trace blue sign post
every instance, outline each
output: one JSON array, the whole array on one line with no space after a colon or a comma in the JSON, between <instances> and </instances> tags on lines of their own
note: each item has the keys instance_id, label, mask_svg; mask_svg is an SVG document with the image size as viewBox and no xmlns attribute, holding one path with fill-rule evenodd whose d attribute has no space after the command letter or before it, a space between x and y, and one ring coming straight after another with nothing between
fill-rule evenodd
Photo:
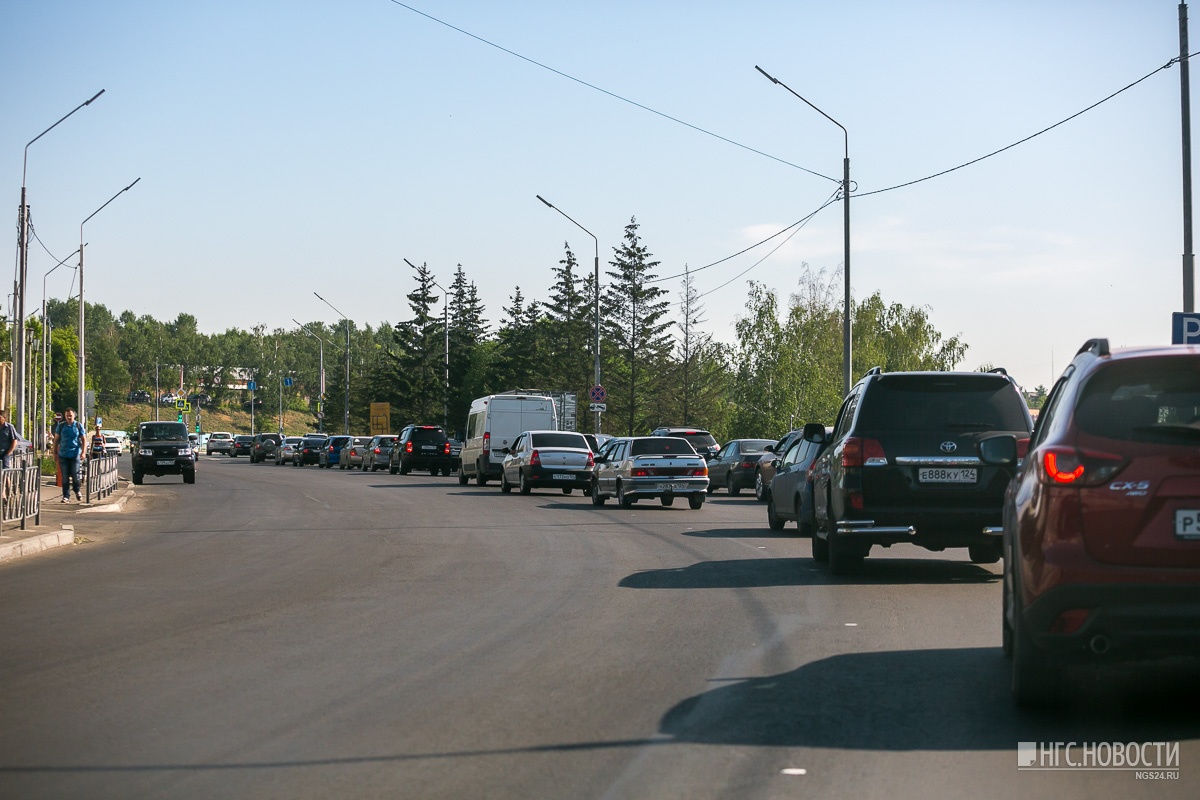
<instances>
[{"instance_id":1,"label":"blue sign post","mask_svg":"<svg viewBox=\"0 0 1200 800\"><path fill-rule=\"evenodd\" d=\"M1174 312L1172 316L1172 344L1200 344L1200 313L1186 312Z\"/></svg>"}]
</instances>

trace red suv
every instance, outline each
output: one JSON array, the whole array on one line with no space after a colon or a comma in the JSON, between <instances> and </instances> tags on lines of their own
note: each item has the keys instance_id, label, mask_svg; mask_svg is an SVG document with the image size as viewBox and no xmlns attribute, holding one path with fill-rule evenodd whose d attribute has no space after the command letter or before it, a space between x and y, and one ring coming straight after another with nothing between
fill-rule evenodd
<instances>
[{"instance_id":1,"label":"red suv","mask_svg":"<svg viewBox=\"0 0 1200 800\"><path fill-rule=\"evenodd\" d=\"M1023 461L1018 462L1018 444L1013 436L986 437L977 444L982 461L999 465L1019 464L1006 493L1003 514L1004 562L1002 623L1004 652L1012 660L1012 695L1018 705L1050 704L1061 696L1064 666L1200 654L1200 348L1188 346L1111 350L1105 338L1088 341L1049 393Z\"/></svg>"}]
</instances>

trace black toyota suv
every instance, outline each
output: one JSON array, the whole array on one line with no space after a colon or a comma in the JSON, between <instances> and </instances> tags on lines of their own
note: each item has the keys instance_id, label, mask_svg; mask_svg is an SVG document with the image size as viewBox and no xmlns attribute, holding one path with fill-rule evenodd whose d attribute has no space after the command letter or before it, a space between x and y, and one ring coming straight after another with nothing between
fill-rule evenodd
<instances>
[{"instance_id":1,"label":"black toyota suv","mask_svg":"<svg viewBox=\"0 0 1200 800\"><path fill-rule=\"evenodd\" d=\"M812 465L816 531L811 545L815 561L828 561L832 574L845 574L859 567L872 546L908 542L937 552L949 547L966 547L974 563L995 563L1001 556L1001 507L1013 467L984 464L976 454L976 442L983 437L1007 432L1028 443L1033 421L1016 385L1002 369L989 372L908 372L884 373L877 366L853 387L840 409L830 443Z\"/></svg>"},{"instance_id":2,"label":"black toyota suv","mask_svg":"<svg viewBox=\"0 0 1200 800\"><path fill-rule=\"evenodd\" d=\"M251 463L258 463L268 460L274 460L276 451L282 444L283 437L277 433L260 433L254 437L251 445L250 456Z\"/></svg>"},{"instance_id":3,"label":"black toyota suv","mask_svg":"<svg viewBox=\"0 0 1200 800\"><path fill-rule=\"evenodd\" d=\"M440 470L443 475L449 476L455 467L450 442L441 426L431 425L408 425L401 432L389 455L389 473L408 474L412 469L428 470L435 476Z\"/></svg>"},{"instance_id":4,"label":"black toyota suv","mask_svg":"<svg viewBox=\"0 0 1200 800\"><path fill-rule=\"evenodd\" d=\"M189 439L186 424L178 422L159 421L140 423L131 449L132 463L132 480L135 485L142 485L144 475L159 477L166 475L182 475L184 483L195 484L196 454Z\"/></svg>"}]
</instances>

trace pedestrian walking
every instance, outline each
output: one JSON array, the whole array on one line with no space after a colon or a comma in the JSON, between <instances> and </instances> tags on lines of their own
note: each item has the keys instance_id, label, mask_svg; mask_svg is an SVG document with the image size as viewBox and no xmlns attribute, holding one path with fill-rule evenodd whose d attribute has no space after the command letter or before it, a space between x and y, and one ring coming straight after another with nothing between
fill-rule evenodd
<instances>
[{"instance_id":1,"label":"pedestrian walking","mask_svg":"<svg viewBox=\"0 0 1200 800\"><path fill-rule=\"evenodd\" d=\"M6 411L0 410L0 460L4 469L12 467L12 457L20 441L20 437L15 428L8 420Z\"/></svg>"},{"instance_id":2,"label":"pedestrian walking","mask_svg":"<svg viewBox=\"0 0 1200 800\"><path fill-rule=\"evenodd\" d=\"M81 478L80 471L81 461L86 460L86 453L84 449L86 432L82 424L75 420L74 409L69 408L64 411L64 421L59 425L55 438L55 452L62 474L63 503L69 502L71 489L73 488L76 500L81 500Z\"/></svg>"},{"instance_id":3,"label":"pedestrian walking","mask_svg":"<svg viewBox=\"0 0 1200 800\"><path fill-rule=\"evenodd\" d=\"M105 455L105 438L102 432L100 424L97 424L93 435L91 439L90 449L91 457L96 458L101 457Z\"/></svg>"}]
</instances>

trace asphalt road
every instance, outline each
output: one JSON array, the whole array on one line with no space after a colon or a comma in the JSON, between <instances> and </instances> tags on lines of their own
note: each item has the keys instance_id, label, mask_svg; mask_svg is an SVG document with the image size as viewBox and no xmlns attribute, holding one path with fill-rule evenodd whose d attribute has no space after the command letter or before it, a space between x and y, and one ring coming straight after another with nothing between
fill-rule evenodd
<instances>
[{"instance_id":1,"label":"asphalt road","mask_svg":"<svg viewBox=\"0 0 1200 800\"><path fill-rule=\"evenodd\" d=\"M1011 709L999 639L999 566L971 566L964 553L936 554L903 546L873 553L860 577L833 580L811 560L808 541L767 529L764 507L751 498L714 495L700 512L643 501L629 511L546 490L527 497L441 478L255 465L243 458L204 457L194 487L175 478L149 479L124 512L79 521L81 543L0 565L0 797L9 798L772 798L816 797L970 798L1196 797L1200 792L1200 721L1195 665L1080 679L1066 709L1033 715ZM1175 780L1139 781L1131 771L1018 771L1017 742L1179 742L1180 766Z\"/></svg>"}]
</instances>

